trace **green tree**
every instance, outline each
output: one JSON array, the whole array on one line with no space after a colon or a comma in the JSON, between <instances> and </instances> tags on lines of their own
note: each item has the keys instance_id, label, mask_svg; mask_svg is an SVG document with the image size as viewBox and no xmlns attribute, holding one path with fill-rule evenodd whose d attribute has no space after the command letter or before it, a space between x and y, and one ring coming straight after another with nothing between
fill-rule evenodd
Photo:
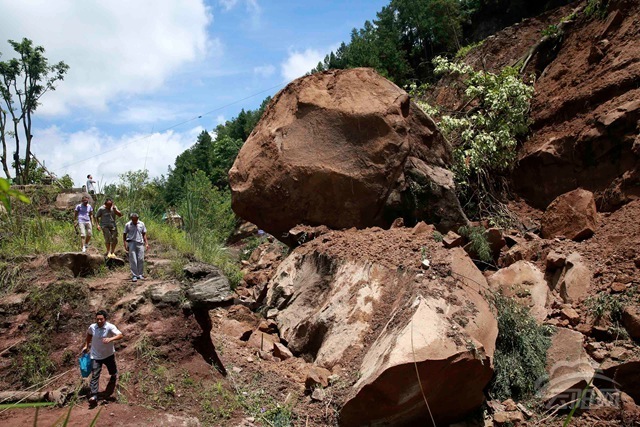
<instances>
[{"instance_id":1,"label":"green tree","mask_svg":"<svg viewBox=\"0 0 640 427\"><path fill-rule=\"evenodd\" d=\"M15 169L15 177L23 182L27 182L30 175L31 162L32 126L32 117L38 106L43 95L50 90L55 90L55 84L63 78L70 67L62 61L56 64L50 65L44 54L45 50L42 46L34 46L31 40L23 37L22 42L8 41L18 56L7 61L0 61L0 97L3 103L0 113L0 137L3 147L1 160L5 174L10 179L7 141L7 137L13 138L15 147L13 158L13 165ZM20 134L25 137L24 166L22 166L20 155ZM12 129L7 129L8 119L13 124Z\"/></svg>"},{"instance_id":2,"label":"green tree","mask_svg":"<svg viewBox=\"0 0 640 427\"><path fill-rule=\"evenodd\" d=\"M213 133L215 137L207 131L202 131L198 136L194 145L179 155L176 159L174 167L170 168L166 179L161 183L163 196L168 205L177 205L183 199L186 182L198 171L202 171L214 186L221 190L226 190L228 186L228 173L240 149L255 127L271 99L267 97L262 103L258 110L242 110L237 117L217 126Z\"/></svg>"}]
</instances>

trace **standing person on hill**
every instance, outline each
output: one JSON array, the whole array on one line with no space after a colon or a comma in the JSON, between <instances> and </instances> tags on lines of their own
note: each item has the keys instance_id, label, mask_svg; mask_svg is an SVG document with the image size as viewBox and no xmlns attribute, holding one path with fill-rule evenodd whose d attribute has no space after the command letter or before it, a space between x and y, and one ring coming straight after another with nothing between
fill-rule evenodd
<instances>
[{"instance_id":1,"label":"standing person on hill","mask_svg":"<svg viewBox=\"0 0 640 427\"><path fill-rule=\"evenodd\" d=\"M86 190L90 195L95 196L95 188L94 184L96 184L96 181L94 181L91 174L89 174L88 176L87 174L86 189Z\"/></svg>"},{"instance_id":2,"label":"standing person on hill","mask_svg":"<svg viewBox=\"0 0 640 427\"><path fill-rule=\"evenodd\" d=\"M82 197L81 203L76 206L74 210L74 224L79 228L82 246L82 253L86 252L88 246L92 236L93 209L89 202L89 198L86 195Z\"/></svg>"},{"instance_id":3,"label":"standing person on hill","mask_svg":"<svg viewBox=\"0 0 640 427\"><path fill-rule=\"evenodd\" d=\"M145 280L143 273L145 249L149 250L149 246L147 238L147 231L144 223L140 221L137 213L131 213L129 216L130 220L125 226L123 235L125 251L128 251L129 260L132 276L132 281L135 282L139 279Z\"/></svg>"},{"instance_id":4,"label":"standing person on hill","mask_svg":"<svg viewBox=\"0 0 640 427\"><path fill-rule=\"evenodd\" d=\"M116 216L120 217L123 215L114 204L112 198L107 198L102 206L96 212L95 217L98 231L102 231L105 241L107 251L106 258L114 258L117 241L118 234L116 220Z\"/></svg>"},{"instance_id":5,"label":"standing person on hill","mask_svg":"<svg viewBox=\"0 0 640 427\"><path fill-rule=\"evenodd\" d=\"M115 357L115 347L113 342L123 339L123 335L116 326L106 321L108 316L106 310L99 310L96 314L96 323L91 324L88 328L85 345L82 350L82 353L90 352L92 372L90 383L91 394L89 400L90 405L95 405L97 401L99 385L99 380L103 365L106 365L110 376L109 384L115 387L118 372Z\"/></svg>"}]
</instances>

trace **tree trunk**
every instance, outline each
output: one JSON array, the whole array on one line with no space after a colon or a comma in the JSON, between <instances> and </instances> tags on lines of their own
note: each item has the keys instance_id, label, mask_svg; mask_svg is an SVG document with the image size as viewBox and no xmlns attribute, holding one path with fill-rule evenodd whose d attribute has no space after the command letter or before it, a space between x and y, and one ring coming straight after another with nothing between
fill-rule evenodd
<instances>
[{"instance_id":1,"label":"tree trunk","mask_svg":"<svg viewBox=\"0 0 640 427\"><path fill-rule=\"evenodd\" d=\"M23 120L23 125L25 133L26 141L25 159L25 163L23 171L23 175L22 184L29 184L29 175L31 159L31 143L32 139L31 130L31 115L29 110L27 110L26 115Z\"/></svg>"},{"instance_id":2,"label":"tree trunk","mask_svg":"<svg viewBox=\"0 0 640 427\"><path fill-rule=\"evenodd\" d=\"M5 129L6 129L6 120L7 116L5 111L0 111L0 139L2 142L2 155L1 159L3 170L7 179L11 179L11 175L9 170L9 166L7 154L7 149Z\"/></svg>"}]
</instances>

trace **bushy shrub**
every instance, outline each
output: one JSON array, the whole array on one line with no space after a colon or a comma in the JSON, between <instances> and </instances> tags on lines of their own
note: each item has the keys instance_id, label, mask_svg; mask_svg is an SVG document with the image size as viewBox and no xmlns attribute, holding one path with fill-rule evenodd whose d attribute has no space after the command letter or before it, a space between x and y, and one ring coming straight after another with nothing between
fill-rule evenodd
<instances>
[{"instance_id":1,"label":"bushy shrub","mask_svg":"<svg viewBox=\"0 0 640 427\"><path fill-rule=\"evenodd\" d=\"M491 249L487 236L486 230L482 227L464 226L459 229L460 234L467 238L469 241L469 248L470 252L477 254L479 260L489 263L493 260Z\"/></svg>"},{"instance_id":2,"label":"bushy shrub","mask_svg":"<svg viewBox=\"0 0 640 427\"><path fill-rule=\"evenodd\" d=\"M495 375L489 386L489 390L492 398L502 400L509 398L519 400L532 396L536 391L536 384L543 383L546 376L546 355L551 343L552 328L546 325L539 325L529 313L528 308L522 306L515 301L500 294L494 294L492 298L498 321L498 334L494 356L494 365Z\"/></svg>"},{"instance_id":3,"label":"bushy shrub","mask_svg":"<svg viewBox=\"0 0 640 427\"><path fill-rule=\"evenodd\" d=\"M533 86L524 82L515 68L506 67L498 73L483 71L475 71L470 65L457 61L451 61L443 57L435 57L434 62L436 74L450 76L457 79L457 84L461 85L465 103L461 110L450 114L443 114L437 109L420 99L422 87L414 85L412 94L417 97L417 104L428 114L434 118L443 134L453 146L453 170L459 197L467 214L475 218L492 217L495 213L499 192L502 182L501 178L507 175L515 163L518 138L528 132L529 120L528 116L530 101L534 92Z\"/></svg>"}]
</instances>

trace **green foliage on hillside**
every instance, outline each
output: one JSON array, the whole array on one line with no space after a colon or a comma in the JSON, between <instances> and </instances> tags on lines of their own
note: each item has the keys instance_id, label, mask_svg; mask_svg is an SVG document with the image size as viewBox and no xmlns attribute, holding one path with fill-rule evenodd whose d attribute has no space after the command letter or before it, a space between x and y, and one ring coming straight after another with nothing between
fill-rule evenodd
<instances>
[{"instance_id":1,"label":"green foliage on hillside","mask_svg":"<svg viewBox=\"0 0 640 427\"><path fill-rule=\"evenodd\" d=\"M352 30L349 42L341 44L337 50L328 54L311 72L317 72L333 69L343 69L361 67L371 67L400 86L405 86L414 82L431 82L435 80L432 59L442 55L453 55L460 51L460 58L485 37L526 17L533 16L569 1L563 0L552 0L541 4L537 2L496 0L392 0L389 4L381 9L372 21L366 21L362 28ZM468 45L469 49L461 50L462 45ZM589 0L600 3L604 0Z\"/></svg>"},{"instance_id":2,"label":"green foliage on hillside","mask_svg":"<svg viewBox=\"0 0 640 427\"><path fill-rule=\"evenodd\" d=\"M257 110L241 111L238 116L216 127L215 131L211 133L204 131L199 134L194 145L176 158L175 165L170 171L165 180L161 182L163 197L167 205L176 205L180 203L187 179L198 171L204 172L214 186L222 190L228 188L228 173L241 147L255 127L270 100L268 96Z\"/></svg>"},{"instance_id":3,"label":"green foliage on hillside","mask_svg":"<svg viewBox=\"0 0 640 427\"><path fill-rule=\"evenodd\" d=\"M436 74L448 76L455 79L465 105L458 111L444 114L421 99L423 95L421 87L412 86L412 93L418 105L437 121L443 134L453 146L454 161L452 168L455 178L459 198L468 215L475 218L495 217L500 211L500 195L504 191L503 182L515 164L517 151L518 139L528 132L530 101L534 92L533 85L524 82L515 68L506 67L498 73L483 71L476 71L467 64L457 61L452 61L438 56L434 61Z\"/></svg>"},{"instance_id":4,"label":"green foliage on hillside","mask_svg":"<svg viewBox=\"0 0 640 427\"><path fill-rule=\"evenodd\" d=\"M546 376L546 353L551 344L552 327L545 325L539 325L529 313L527 308L520 305L514 300L499 294L495 294L493 300L494 306L498 319L498 334L494 356L495 375L489 386L489 390L492 398L502 400L509 398L519 400L531 397L536 391L536 385L543 383Z\"/></svg>"}]
</instances>

